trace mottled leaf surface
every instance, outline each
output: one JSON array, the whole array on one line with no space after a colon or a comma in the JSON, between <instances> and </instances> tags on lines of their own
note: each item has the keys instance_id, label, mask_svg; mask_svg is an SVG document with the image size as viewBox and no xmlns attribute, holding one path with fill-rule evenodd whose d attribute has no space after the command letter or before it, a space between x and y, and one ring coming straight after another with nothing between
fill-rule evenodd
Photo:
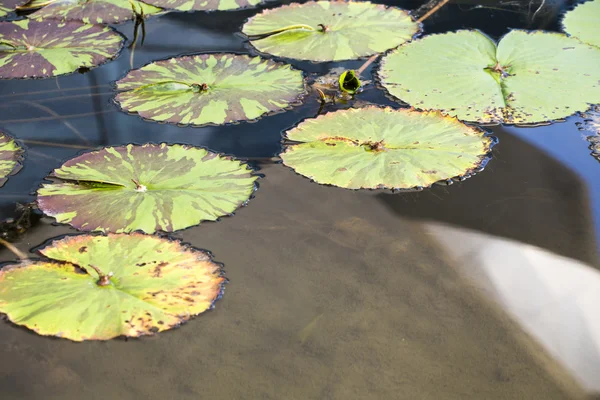
<instances>
[{"instance_id":1,"label":"mottled leaf surface","mask_svg":"<svg viewBox=\"0 0 600 400\"><path fill-rule=\"evenodd\" d=\"M38 191L38 206L46 214L56 218L57 222L70 224L77 229L86 231L127 232L138 230L148 233L159 231L171 232L196 225L203 221L213 221L222 216L228 215L247 202L254 190L256 177L248 166L238 161L203 149L180 145L147 144L105 148L101 150L83 154L68 161L52 173L58 180L43 185Z\"/></svg>"},{"instance_id":2,"label":"mottled leaf surface","mask_svg":"<svg viewBox=\"0 0 600 400\"><path fill-rule=\"evenodd\" d=\"M0 0L0 17L3 17L14 11L20 6L24 5L28 1L26 0Z\"/></svg>"},{"instance_id":3,"label":"mottled leaf surface","mask_svg":"<svg viewBox=\"0 0 600 400\"><path fill-rule=\"evenodd\" d=\"M574 9L566 13L566 14L563 20L563 27L565 32L579 39L584 42L595 46L600 47L600 0L592 0L579 5Z\"/></svg>"},{"instance_id":4,"label":"mottled leaf surface","mask_svg":"<svg viewBox=\"0 0 600 400\"><path fill-rule=\"evenodd\" d=\"M163 12L160 8L155 7L136 0L87 0L81 1L75 0L56 0L31 15L30 18L35 19L46 19L50 18L62 20L77 20L85 23L98 24L116 24L128 21L134 19L137 14L147 16Z\"/></svg>"},{"instance_id":5,"label":"mottled leaf surface","mask_svg":"<svg viewBox=\"0 0 600 400\"><path fill-rule=\"evenodd\" d=\"M430 35L394 50L384 57L378 74L381 82L391 95L419 109L434 109L466 121L510 123L516 124L546 122L566 117L600 102L600 49L588 45L562 34L513 30L503 38L497 47L491 39L477 31L461 31L438 35Z\"/></svg>"},{"instance_id":6,"label":"mottled leaf surface","mask_svg":"<svg viewBox=\"0 0 600 400\"><path fill-rule=\"evenodd\" d=\"M51 260L26 261L0 269L0 312L5 313L13 323L25 326L39 334L57 336L75 341L92 340L106 340L120 336L139 337L170 329L211 308L222 292L225 279L218 264L213 262L209 254L166 239L140 234L111 234L107 236L82 235L70 236L53 242L40 252ZM104 285L99 285L100 277L96 269L104 275L113 274Z\"/></svg>"},{"instance_id":7,"label":"mottled leaf surface","mask_svg":"<svg viewBox=\"0 0 600 400\"><path fill-rule=\"evenodd\" d=\"M223 54L204 54L174 58L155 62L130 72L116 84L118 92L115 100L123 110L138 114L143 118L157 121L191 125L223 124L247 120L254 120L266 114L280 111L299 102L305 92L303 77L301 72L293 69L288 65L245 55Z\"/></svg>"},{"instance_id":8,"label":"mottled leaf surface","mask_svg":"<svg viewBox=\"0 0 600 400\"><path fill-rule=\"evenodd\" d=\"M17 145L13 138L4 133L0 132L0 187L4 185L10 175L14 174L18 169L21 164L24 152L22 148Z\"/></svg>"},{"instance_id":9,"label":"mottled leaf surface","mask_svg":"<svg viewBox=\"0 0 600 400\"><path fill-rule=\"evenodd\" d=\"M33 21L25 19L13 22L0 22L0 78L42 78L56 76L71 73L83 67L90 68L97 66L113 59L118 55L123 45L123 37L110 28L102 26L85 24L76 21L62 22L54 20Z\"/></svg>"},{"instance_id":10,"label":"mottled leaf surface","mask_svg":"<svg viewBox=\"0 0 600 400\"><path fill-rule=\"evenodd\" d=\"M285 134L288 140L301 143L288 145L281 155L284 164L292 168L298 173L310 178L316 182L352 189L366 189L387 188L404 189L429 186L435 182L471 174L481 168L487 160L494 141L479 129L466 125L451 117L445 117L437 112L420 112L406 109L396 110L371 106L334 112L304 121Z\"/></svg>"},{"instance_id":11,"label":"mottled leaf surface","mask_svg":"<svg viewBox=\"0 0 600 400\"><path fill-rule=\"evenodd\" d=\"M400 45L410 40L420 29L419 25L412 19L406 11L396 8L373 4L367 1L356 2L350 1L317 1L300 4L296 3L264 11L248 20L243 28L243 32L250 37L252 45L259 51L283 57L315 61L336 61L354 59L382 52Z\"/></svg>"},{"instance_id":12,"label":"mottled leaf surface","mask_svg":"<svg viewBox=\"0 0 600 400\"><path fill-rule=\"evenodd\" d=\"M181 11L199 10L204 11L221 10L223 11L241 9L255 6L263 1L261 0L146 0L146 3L159 7L167 9L173 9Z\"/></svg>"}]
</instances>

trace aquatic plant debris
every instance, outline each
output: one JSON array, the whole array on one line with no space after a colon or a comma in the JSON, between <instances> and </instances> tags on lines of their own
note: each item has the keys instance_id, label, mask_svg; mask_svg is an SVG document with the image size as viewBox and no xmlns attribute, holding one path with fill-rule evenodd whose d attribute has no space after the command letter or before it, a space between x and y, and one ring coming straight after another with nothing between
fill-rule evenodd
<instances>
[{"instance_id":1,"label":"aquatic plant debris","mask_svg":"<svg viewBox=\"0 0 600 400\"><path fill-rule=\"evenodd\" d=\"M134 19L138 16L148 16L164 12L160 8L135 0L88 0L84 1L62 0L54 0L39 10L30 15L29 18L34 19L46 19L50 18L62 20L76 20L92 24L117 24L129 21Z\"/></svg>"},{"instance_id":2,"label":"aquatic plant debris","mask_svg":"<svg viewBox=\"0 0 600 400\"><path fill-rule=\"evenodd\" d=\"M180 11L190 11L194 10L205 11L214 11L218 10L222 11L243 9L256 6L264 0L145 0L146 3L166 9L172 9Z\"/></svg>"},{"instance_id":3,"label":"aquatic plant debris","mask_svg":"<svg viewBox=\"0 0 600 400\"><path fill-rule=\"evenodd\" d=\"M204 149L181 145L162 144L129 145L118 147L109 147L83 154L66 162L51 175L52 183L43 184L38 190L37 204L40 210L62 223L68 223L80 231L129 232L138 230L148 233L159 231L171 232L199 224L203 221L214 221L223 216L230 215L238 208L247 202L255 189L255 181L259 177L253 174L251 168L239 161Z\"/></svg>"},{"instance_id":4,"label":"aquatic plant debris","mask_svg":"<svg viewBox=\"0 0 600 400\"><path fill-rule=\"evenodd\" d=\"M123 46L124 38L109 27L86 24L76 21L61 22L54 20L35 21L24 19L19 21L9 22L0 22L0 78L4 79L19 78L44 78L66 74L74 72L81 68L92 68L116 58Z\"/></svg>"},{"instance_id":5,"label":"aquatic plant debris","mask_svg":"<svg viewBox=\"0 0 600 400\"><path fill-rule=\"evenodd\" d=\"M575 37L584 42L597 47L600 47L600 0L592 0L578 5L572 10L566 13L562 22L564 31L570 35Z\"/></svg>"},{"instance_id":6,"label":"aquatic plant debris","mask_svg":"<svg viewBox=\"0 0 600 400\"><path fill-rule=\"evenodd\" d=\"M0 0L0 17L3 17L14 11L20 6L26 4L28 0Z\"/></svg>"},{"instance_id":7,"label":"aquatic plant debris","mask_svg":"<svg viewBox=\"0 0 600 400\"><path fill-rule=\"evenodd\" d=\"M340 91L353 95L360 89L361 85L359 78L355 74L354 70L347 70L342 73L339 78L338 81Z\"/></svg>"},{"instance_id":8,"label":"aquatic plant debris","mask_svg":"<svg viewBox=\"0 0 600 400\"><path fill-rule=\"evenodd\" d=\"M286 132L285 139L296 143L288 144L281 156L284 164L318 183L353 189L407 189L428 187L439 181L468 176L480 170L487 162L494 140L479 128L466 125L454 118L442 116L439 112L419 112L414 110L371 107L350 109L328 113L313 119L306 119L296 127Z\"/></svg>"},{"instance_id":9,"label":"aquatic plant debris","mask_svg":"<svg viewBox=\"0 0 600 400\"><path fill-rule=\"evenodd\" d=\"M430 35L402 46L383 57L378 75L381 83L392 96L418 109L437 110L465 121L475 121L481 123L498 123L521 124L548 122L566 117L589 108L591 104L600 103L600 49L582 43L563 34L537 31L532 32L513 30L501 39L498 46L489 38L480 32L463 30L445 34Z\"/></svg>"},{"instance_id":10,"label":"aquatic plant debris","mask_svg":"<svg viewBox=\"0 0 600 400\"><path fill-rule=\"evenodd\" d=\"M135 337L150 335L176 327L193 317L211 308L222 292L225 281L220 265L212 261L209 253L186 246L176 241L136 233L132 234L86 235L68 236L53 242L39 251L48 259L22 261L18 264L6 265L0 269L0 313L4 313L15 324L24 326L41 335L55 336L75 341L94 340L108 340L120 336Z\"/></svg>"},{"instance_id":11,"label":"aquatic plant debris","mask_svg":"<svg viewBox=\"0 0 600 400\"><path fill-rule=\"evenodd\" d=\"M225 53L216 53L178 57L151 63L139 69L131 71L122 79L116 83L117 94L115 100L123 110L138 114L143 118L156 121L199 126L231 123L248 120L254 120L270 113L278 112L299 103L306 92L302 72L294 69L289 65L255 57Z\"/></svg>"},{"instance_id":12,"label":"aquatic plant debris","mask_svg":"<svg viewBox=\"0 0 600 400\"><path fill-rule=\"evenodd\" d=\"M251 43L258 51L282 57L320 62L325 61L337 61L355 59L379 53L398 46L412 39L420 30L420 25L413 20L406 10L376 4L366 1L315 1L301 4L296 3L266 10L250 18L243 27L243 33L249 37Z\"/></svg>"},{"instance_id":13,"label":"aquatic plant debris","mask_svg":"<svg viewBox=\"0 0 600 400\"><path fill-rule=\"evenodd\" d=\"M4 185L8 179L8 176L12 175L18 171L23 158L24 150L16 143L12 137L0 131L0 188Z\"/></svg>"}]
</instances>

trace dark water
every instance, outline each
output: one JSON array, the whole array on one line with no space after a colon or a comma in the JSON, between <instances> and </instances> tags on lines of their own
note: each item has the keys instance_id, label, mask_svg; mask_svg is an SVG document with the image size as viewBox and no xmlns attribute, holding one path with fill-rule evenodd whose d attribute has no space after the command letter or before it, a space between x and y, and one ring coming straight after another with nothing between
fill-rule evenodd
<instances>
[{"instance_id":1,"label":"dark water","mask_svg":"<svg viewBox=\"0 0 600 400\"><path fill-rule=\"evenodd\" d=\"M271 160L280 150L281 132L319 111L319 103L313 98L294 110L249 123L223 127L187 128L146 122L118 111L111 102L112 84L131 68L179 54L212 51L250 52L238 32L245 19L257 10L235 12L173 13L147 20L145 46L123 51L119 59L87 73L45 80L0 82L0 127L24 141L29 153L23 169L0 190L0 213L3 218L13 215L16 202L33 201L32 192L48 172L79 152L100 146L152 142L190 143L251 160L265 174L255 198L232 218L196 227L174 235L212 252L222 262L231 281L215 309L176 330L150 338L75 344L64 340L43 338L8 323L0 323L0 399L210 399L581 399L600 391L600 342L598 250L597 229L600 224L600 164L589 155L588 144L576 126L579 116L554 125L532 128L492 127L500 141L485 172L465 181L416 193L358 192L316 185ZM559 16L576 1L547 1L537 14L540 1L460 1L446 6L424 23L426 34L475 27L498 39L512 28L559 30ZM72 231L43 218L15 245L26 251L45 240ZM359 68L363 61L315 64L289 61L309 73L325 74L333 67ZM372 84L359 97L364 101L394 105ZM421 5L419 1L386 2L413 10ZM132 23L117 28L131 39ZM14 259L11 253L1 252L2 261Z\"/></svg>"}]
</instances>

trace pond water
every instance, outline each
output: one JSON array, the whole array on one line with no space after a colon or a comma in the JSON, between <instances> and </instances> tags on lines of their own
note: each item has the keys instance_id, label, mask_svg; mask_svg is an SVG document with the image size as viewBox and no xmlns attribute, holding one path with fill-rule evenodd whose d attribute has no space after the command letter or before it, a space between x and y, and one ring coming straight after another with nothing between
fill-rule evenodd
<instances>
[{"instance_id":1,"label":"pond water","mask_svg":"<svg viewBox=\"0 0 600 400\"><path fill-rule=\"evenodd\" d=\"M177 232L173 236L212 251L217 261L223 262L230 282L215 309L172 331L144 339L78 343L41 337L7 322L0 323L0 398L13 399L200 399L581 399L600 393L600 345L599 290L600 164L591 156L577 116L547 127L490 127L500 141L485 171L465 181L412 193L352 191L318 185L277 163L282 131L319 112L319 102L313 96L301 107L251 123L220 127L187 128L148 122L121 112L111 103L112 83L133 67L180 54L213 51L251 53L238 31L255 9L235 12L173 13L147 20L145 45L125 50L117 60L87 73L43 80L0 81L0 127L26 143L28 154L23 169L0 190L0 217L13 217L16 203L33 201L32 192L51 170L82 151L108 145L153 142L187 143L249 159L264 175L254 199L231 218ZM537 14L541 1L460 1L451 3L424 22L425 34L474 27L497 39L513 28L559 30L560 15L576 1L546 1ZM68 227L53 225L51 219L34 217L30 230L14 244L25 252L56 236L76 232ZM326 74L332 67L359 68L363 60L341 63L288 62L311 74ZM373 83L358 98L363 101L394 105ZM420 7L421 1L385 1L410 10ZM123 24L117 28L131 39L134 24ZM14 260L12 253L2 249L0 261Z\"/></svg>"}]
</instances>

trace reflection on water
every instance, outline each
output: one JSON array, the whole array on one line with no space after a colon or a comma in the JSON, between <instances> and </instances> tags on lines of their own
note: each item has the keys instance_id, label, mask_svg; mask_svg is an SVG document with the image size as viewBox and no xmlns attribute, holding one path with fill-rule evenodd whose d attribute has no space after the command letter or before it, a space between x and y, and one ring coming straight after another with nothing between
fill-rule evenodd
<instances>
[{"instance_id":1,"label":"reflection on water","mask_svg":"<svg viewBox=\"0 0 600 400\"><path fill-rule=\"evenodd\" d=\"M356 192L316 185L280 165L267 162L280 148L281 131L316 113L320 105L316 101L255 123L197 129L150 123L117 111L111 102L111 83L123 76L130 67L182 53L205 51L248 51L236 31L253 12L171 14L148 20L146 44L87 74L45 80L0 82L0 125L28 143L26 166L0 190L0 216L12 215L16 202L32 201L30 193L48 172L82 150L100 146L152 141L183 142L257 160L264 176L254 199L234 216L175 234L198 247L209 249L225 267L230 283L216 309L171 332L145 339L76 344L63 340L40 337L8 323L0 323L0 399L150 398L155 399L503 399L583 399L599 388L593 377L598 375L598 319L593 312L598 260L596 230L599 223L597 169L564 160L590 158L587 144L574 125L576 117L556 126L531 129L494 128L500 142L486 171L466 181L417 193ZM552 1L535 17L522 6L510 8L509 1L497 0L475 9L469 0L448 6L424 25L428 33L474 27L498 37L510 27L557 29L558 15L569 2ZM52 237L74 231L42 218L16 246L25 251ZM364 101L392 104L373 84L361 96ZM310 73L326 73L335 63L294 63ZM421 1L389 2L415 9ZM358 68L362 61L343 63L346 68ZM1 260L11 260L12 254L1 251ZM118 28L130 35L131 23ZM542 2L532 1L529 8L535 11Z\"/></svg>"}]
</instances>

